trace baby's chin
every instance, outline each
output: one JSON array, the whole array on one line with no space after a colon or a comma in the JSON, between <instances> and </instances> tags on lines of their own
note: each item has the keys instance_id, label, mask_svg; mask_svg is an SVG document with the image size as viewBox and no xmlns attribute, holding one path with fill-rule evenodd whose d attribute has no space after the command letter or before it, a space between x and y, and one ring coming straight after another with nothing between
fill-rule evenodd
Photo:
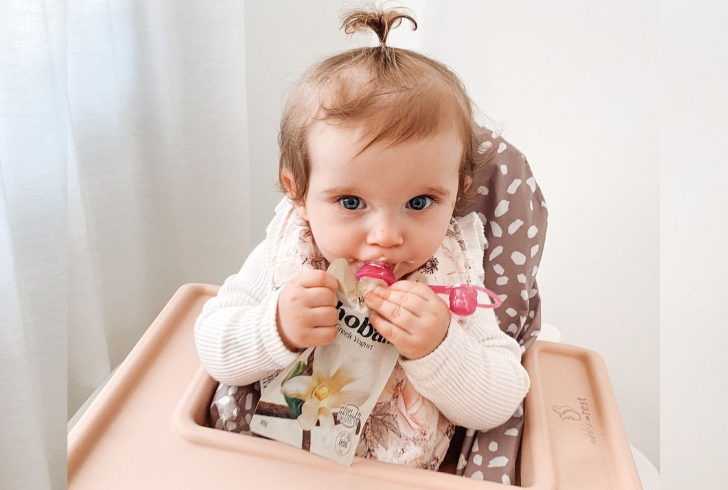
<instances>
[{"instance_id":1,"label":"baby's chin","mask_svg":"<svg viewBox=\"0 0 728 490\"><path fill-rule=\"evenodd\" d=\"M402 263L396 264L393 268L393 272L397 281L405 277L419 268L422 264L417 265L413 262L409 263Z\"/></svg>"}]
</instances>

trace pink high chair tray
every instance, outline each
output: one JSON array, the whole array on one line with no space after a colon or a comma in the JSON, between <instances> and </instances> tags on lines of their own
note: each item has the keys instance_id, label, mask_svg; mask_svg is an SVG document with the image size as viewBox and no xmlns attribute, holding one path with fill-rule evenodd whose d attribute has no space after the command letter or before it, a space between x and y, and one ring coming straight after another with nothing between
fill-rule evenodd
<instances>
[{"instance_id":1,"label":"pink high chair tray","mask_svg":"<svg viewBox=\"0 0 728 490\"><path fill-rule=\"evenodd\" d=\"M68 488L98 490L287 488L306 489L472 489L491 490L508 488L502 484L473 480L437 472L408 468L357 458L351 467L345 467L281 443L205 428L207 409L217 383L204 372L196 355L193 336L194 323L205 301L216 294L218 286L191 284L180 288L68 435ZM604 365L599 355L586 350L547 342L535 342L524 361L533 383L526 401L524 437L521 459L521 485L535 490L628 490L641 488Z\"/></svg>"}]
</instances>

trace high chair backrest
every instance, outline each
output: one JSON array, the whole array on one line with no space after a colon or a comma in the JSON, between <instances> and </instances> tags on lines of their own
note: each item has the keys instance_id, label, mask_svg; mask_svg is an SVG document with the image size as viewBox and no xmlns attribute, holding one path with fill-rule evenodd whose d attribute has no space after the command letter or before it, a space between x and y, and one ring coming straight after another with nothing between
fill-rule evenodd
<instances>
[{"instance_id":1,"label":"high chair backrest","mask_svg":"<svg viewBox=\"0 0 728 490\"><path fill-rule=\"evenodd\" d=\"M473 182L465 198L456 209L456 215L461 216L476 211L484 222L487 245L484 257L485 287L499 294L504 304L495 310L501 329L519 341L524 352L536 339L541 326L540 301L536 279L536 275L543 251L547 225L548 211L541 191L535 181L526 157L515 147L492 131L481 127L478 133L478 153L485 161L474 173Z\"/></svg>"},{"instance_id":2,"label":"high chair backrest","mask_svg":"<svg viewBox=\"0 0 728 490\"><path fill-rule=\"evenodd\" d=\"M544 198L535 181L525 156L512 145L493 131L480 127L476 133L478 146L476 156L479 161L473 176L473 182L465 197L456 208L455 215L462 216L476 211L483 222L487 242L484 255L485 287L498 294L503 303L495 312L500 328L519 342L523 354L533 344L540 332L541 322L539 293L537 288L536 277L544 245L548 213ZM472 478L507 483L515 483L517 476L516 462L524 429L523 404L514 415L502 425L485 432L457 430L441 470Z\"/></svg>"}]
</instances>

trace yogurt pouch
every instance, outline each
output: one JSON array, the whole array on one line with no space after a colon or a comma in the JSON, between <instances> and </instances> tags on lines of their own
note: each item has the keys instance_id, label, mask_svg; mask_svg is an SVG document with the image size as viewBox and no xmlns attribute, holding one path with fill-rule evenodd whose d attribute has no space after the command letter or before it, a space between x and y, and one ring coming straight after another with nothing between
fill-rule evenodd
<instances>
[{"instance_id":1,"label":"yogurt pouch","mask_svg":"<svg viewBox=\"0 0 728 490\"><path fill-rule=\"evenodd\" d=\"M336 337L331 344L304 350L289 367L283 370L266 386L250 423L253 433L298 447L345 465L352 463L362 429L393 370L399 354L395 347L382 337L369 322L370 311L362 300L366 294L377 286L388 286L380 279L364 277L358 282L345 259L337 259L327 270L338 280L337 307L339 318Z\"/></svg>"}]
</instances>

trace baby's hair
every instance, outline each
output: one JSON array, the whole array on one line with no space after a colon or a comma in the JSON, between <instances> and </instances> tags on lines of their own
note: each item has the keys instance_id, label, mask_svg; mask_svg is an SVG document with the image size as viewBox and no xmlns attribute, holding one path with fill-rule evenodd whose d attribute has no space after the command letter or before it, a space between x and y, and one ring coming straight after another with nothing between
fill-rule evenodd
<instances>
[{"instance_id":1,"label":"baby's hair","mask_svg":"<svg viewBox=\"0 0 728 490\"><path fill-rule=\"evenodd\" d=\"M417 30L417 24L409 9L369 7L348 12L344 15L341 27L348 34L368 29L375 32L379 40L379 46L352 49L322 60L307 70L294 86L284 108L279 137L280 154L279 173L279 188L298 204L304 201L307 191L311 165L309 159L307 139L310 127L315 121L323 121L329 124L363 124L368 142L361 151L379 141L384 141L393 146L406 141L424 139L440 131L455 128L461 137L463 152L461 159L458 195L462 196L466 179L471 177L476 166L482 163L483 155L478 154L473 105L460 78L442 63L413 51L386 46L386 40L391 30L408 19ZM294 188L289 193L281 183L284 169L292 175Z\"/></svg>"},{"instance_id":2,"label":"baby's hair","mask_svg":"<svg viewBox=\"0 0 728 490\"><path fill-rule=\"evenodd\" d=\"M370 29L375 32L379 40L381 46L385 46L388 35L391 29L398 28L404 18L408 20L413 24L413 30L417 30L417 25L416 20L403 9L379 10L375 9L371 11L361 10L356 10L349 13L344 19L341 27L343 28L346 34L352 34L359 30Z\"/></svg>"}]
</instances>

